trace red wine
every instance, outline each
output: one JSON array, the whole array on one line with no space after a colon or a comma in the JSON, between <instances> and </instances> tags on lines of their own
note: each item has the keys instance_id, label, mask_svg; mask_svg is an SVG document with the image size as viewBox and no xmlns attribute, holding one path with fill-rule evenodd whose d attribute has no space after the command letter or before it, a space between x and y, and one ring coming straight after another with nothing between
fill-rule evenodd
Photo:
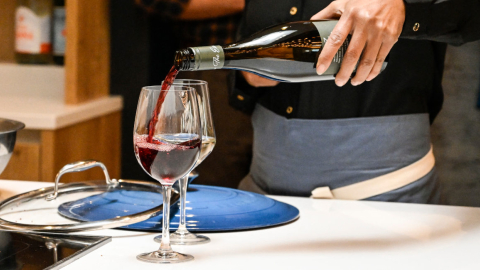
<instances>
[{"instance_id":1,"label":"red wine","mask_svg":"<svg viewBox=\"0 0 480 270\"><path fill-rule=\"evenodd\" d=\"M152 140L154 136L155 128L156 125L158 121L158 115L160 112L166 96L177 75L179 71L176 65L175 64L170 70L165 79L162 85L159 97L158 98L153 114L149 123L149 127L148 142L152 143Z\"/></svg>"},{"instance_id":2,"label":"red wine","mask_svg":"<svg viewBox=\"0 0 480 270\"><path fill-rule=\"evenodd\" d=\"M163 82L162 86L162 90L169 90L179 72L178 66L174 65L170 70Z\"/></svg>"},{"instance_id":3,"label":"red wine","mask_svg":"<svg viewBox=\"0 0 480 270\"><path fill-rule=\"evenodd\" d=\"M175 65L181 70L233 69L248 71L270 79L286 82L300 82L324 80L333 80L338 71L350 41L350 37L347 38L336 54L329 67L322 76L316 73L316 64L320 53L331 32L338 21L300 21L277 25L263 30L254 34L246 39L224 47L218 46L193 47L177 51L175 58ZM385 69L385 62L381 70Z\"/></svg>"},{"instance_id":4,"label":"red wine","mask_svg":"<svg viewBox=\"0 0 480 270\"><path fill-rule=\"evenodd\" d=\"M161 138L155 137L150 140L149 135L134 135L135 153L141 165L148 174L165 185L172 185L178 179L190 171L194 165L199 155L201 143L201 139L198 135L186 134L176 134L172 135L166 135Z\"/></svg>"}]
</instances>

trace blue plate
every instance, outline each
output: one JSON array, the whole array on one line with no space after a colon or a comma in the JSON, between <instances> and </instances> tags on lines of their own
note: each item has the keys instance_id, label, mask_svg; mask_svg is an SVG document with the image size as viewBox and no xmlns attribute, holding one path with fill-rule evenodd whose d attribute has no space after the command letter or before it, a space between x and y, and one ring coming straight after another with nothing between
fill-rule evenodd
<instances>
[{"instance_id":1,"label":"blue plate","mask_svg":"<svg viewBox=\"0 0 480 270\"><path fill-rule=\"evenodd\" d=\"M292 206L258 194L229 188L200 185L190 185L187 195L187 230L202 232L244 230L268 227L287 223L297 219L299 215L299 210ZM59 206L59 213L68 218L83 221L97 221L116 217L129 215L148 210L162 203L162 195L156 192L133 190L114 190L72 202L65 203ZM151 231L161 231L162 214L142 222L122 227L124 229ZM175 230L179 225L179 206L176 202L171 209L170 229Z\"/></svg>"}]
</instances>

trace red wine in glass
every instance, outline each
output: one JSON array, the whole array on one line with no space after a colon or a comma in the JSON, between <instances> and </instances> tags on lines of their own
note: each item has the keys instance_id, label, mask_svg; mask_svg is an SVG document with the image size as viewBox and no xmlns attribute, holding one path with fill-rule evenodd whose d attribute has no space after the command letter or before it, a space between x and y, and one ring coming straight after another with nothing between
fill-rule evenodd
<instances>
[{"instance_id":1,"label":"red wine in glass","mask_svg":"<svg viewBox=\"0 0 480 270\"><path fill-rule=\"evenodd\" d=\"M135 153L145 171L164 185L172 185L175 181L189 172L196 160L201 144L201 138L190 134L176 134L172 135L164 135L160 138L154 137L150 139L148 135L135 135L134 138Z\"/></svg>"}]
</instances>

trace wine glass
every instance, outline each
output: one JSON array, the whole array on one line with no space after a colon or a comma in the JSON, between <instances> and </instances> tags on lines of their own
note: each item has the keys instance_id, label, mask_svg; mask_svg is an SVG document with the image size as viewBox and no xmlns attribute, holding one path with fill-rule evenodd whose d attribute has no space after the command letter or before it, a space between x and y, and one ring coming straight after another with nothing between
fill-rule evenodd
<instances>
[{"instance_id":1,"label":"wine glass","mask_svg":"<svg viewBox=\"0 0 480 270\"><path fill-rule=\"evenodd\" d=\"M196 168L212 151L216 142L216 138L210 106L210 100L209 96L208 83L202 80L182 79L178 79L173 82L173 85L186 86L192 87L196 89L202 127L202 143L200 155L195 166ZM179 180L180 198L180 222L178 228L175 232L170 234L170 243L178 245L193 245L198 244L207 243L211 240L207 236L199 235L189 232L186 226L186 198L188 182L188 177L186 176ZM162 236L160 235L155 237L155 241L161 242Z\"/></svg>"},{"instance_id":2,"label":"wine glass","mask_svg":"<svg viewBox=\"0 0 480 270\"><path fill-rule=\"evenodd\" d=\"M191 87L172 85L169 90L161 90L160 86L144 87L140 93L135 120L134 131L134 147L136 158L144 170L153 178L161 183L163 199L162 240L160 247L157 251L138 255L137 259L144 261L156 263L174 263L192 260L193 256L179 253L172 250L170 243L169 232L170 198L172 186L177 180L189 174L194 167L200 153L202 133L196 90Z\"/></svg>"}]
</instances>

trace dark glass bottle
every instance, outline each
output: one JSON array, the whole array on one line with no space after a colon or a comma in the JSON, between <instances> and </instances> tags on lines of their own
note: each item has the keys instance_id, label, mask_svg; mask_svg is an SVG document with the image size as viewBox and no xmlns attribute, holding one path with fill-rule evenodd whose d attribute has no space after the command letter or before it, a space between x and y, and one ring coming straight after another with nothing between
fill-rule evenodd
<instances>
[{"instance_id":1,"label":"dark glass bottle","mask_svg":"<svg viewBox=\"0 0 480 270\"><path fill-rule=\"evenodd\" d=\"M300 21L278 25L262 30L239 42L224 47L218 46L190 47L176 52L175 63L178 70L185 70L232 69L248 71L273 80L288 82L300 82L326 80L332 80L338 71L349 43L350 37L343 44L335 56L330 66L324 74L318 75L315 68L320 53L337 21ZM387 64L385 62L382 71Z\"/></svg>"},{"instance_id":2,"label":"dark glass bottle","mask_svg":"<svg viewBox=\"0 0 480 270\"><path fill-rule=\"evenodd\" d=\"M53 26L52 30L53 34L52 36L53 52L53 60L56 64L60 65L64 65L64 60L66 41L65 20L66 22L65 0L54 0L53 15Z\"/></svg>"}]
</instances>

